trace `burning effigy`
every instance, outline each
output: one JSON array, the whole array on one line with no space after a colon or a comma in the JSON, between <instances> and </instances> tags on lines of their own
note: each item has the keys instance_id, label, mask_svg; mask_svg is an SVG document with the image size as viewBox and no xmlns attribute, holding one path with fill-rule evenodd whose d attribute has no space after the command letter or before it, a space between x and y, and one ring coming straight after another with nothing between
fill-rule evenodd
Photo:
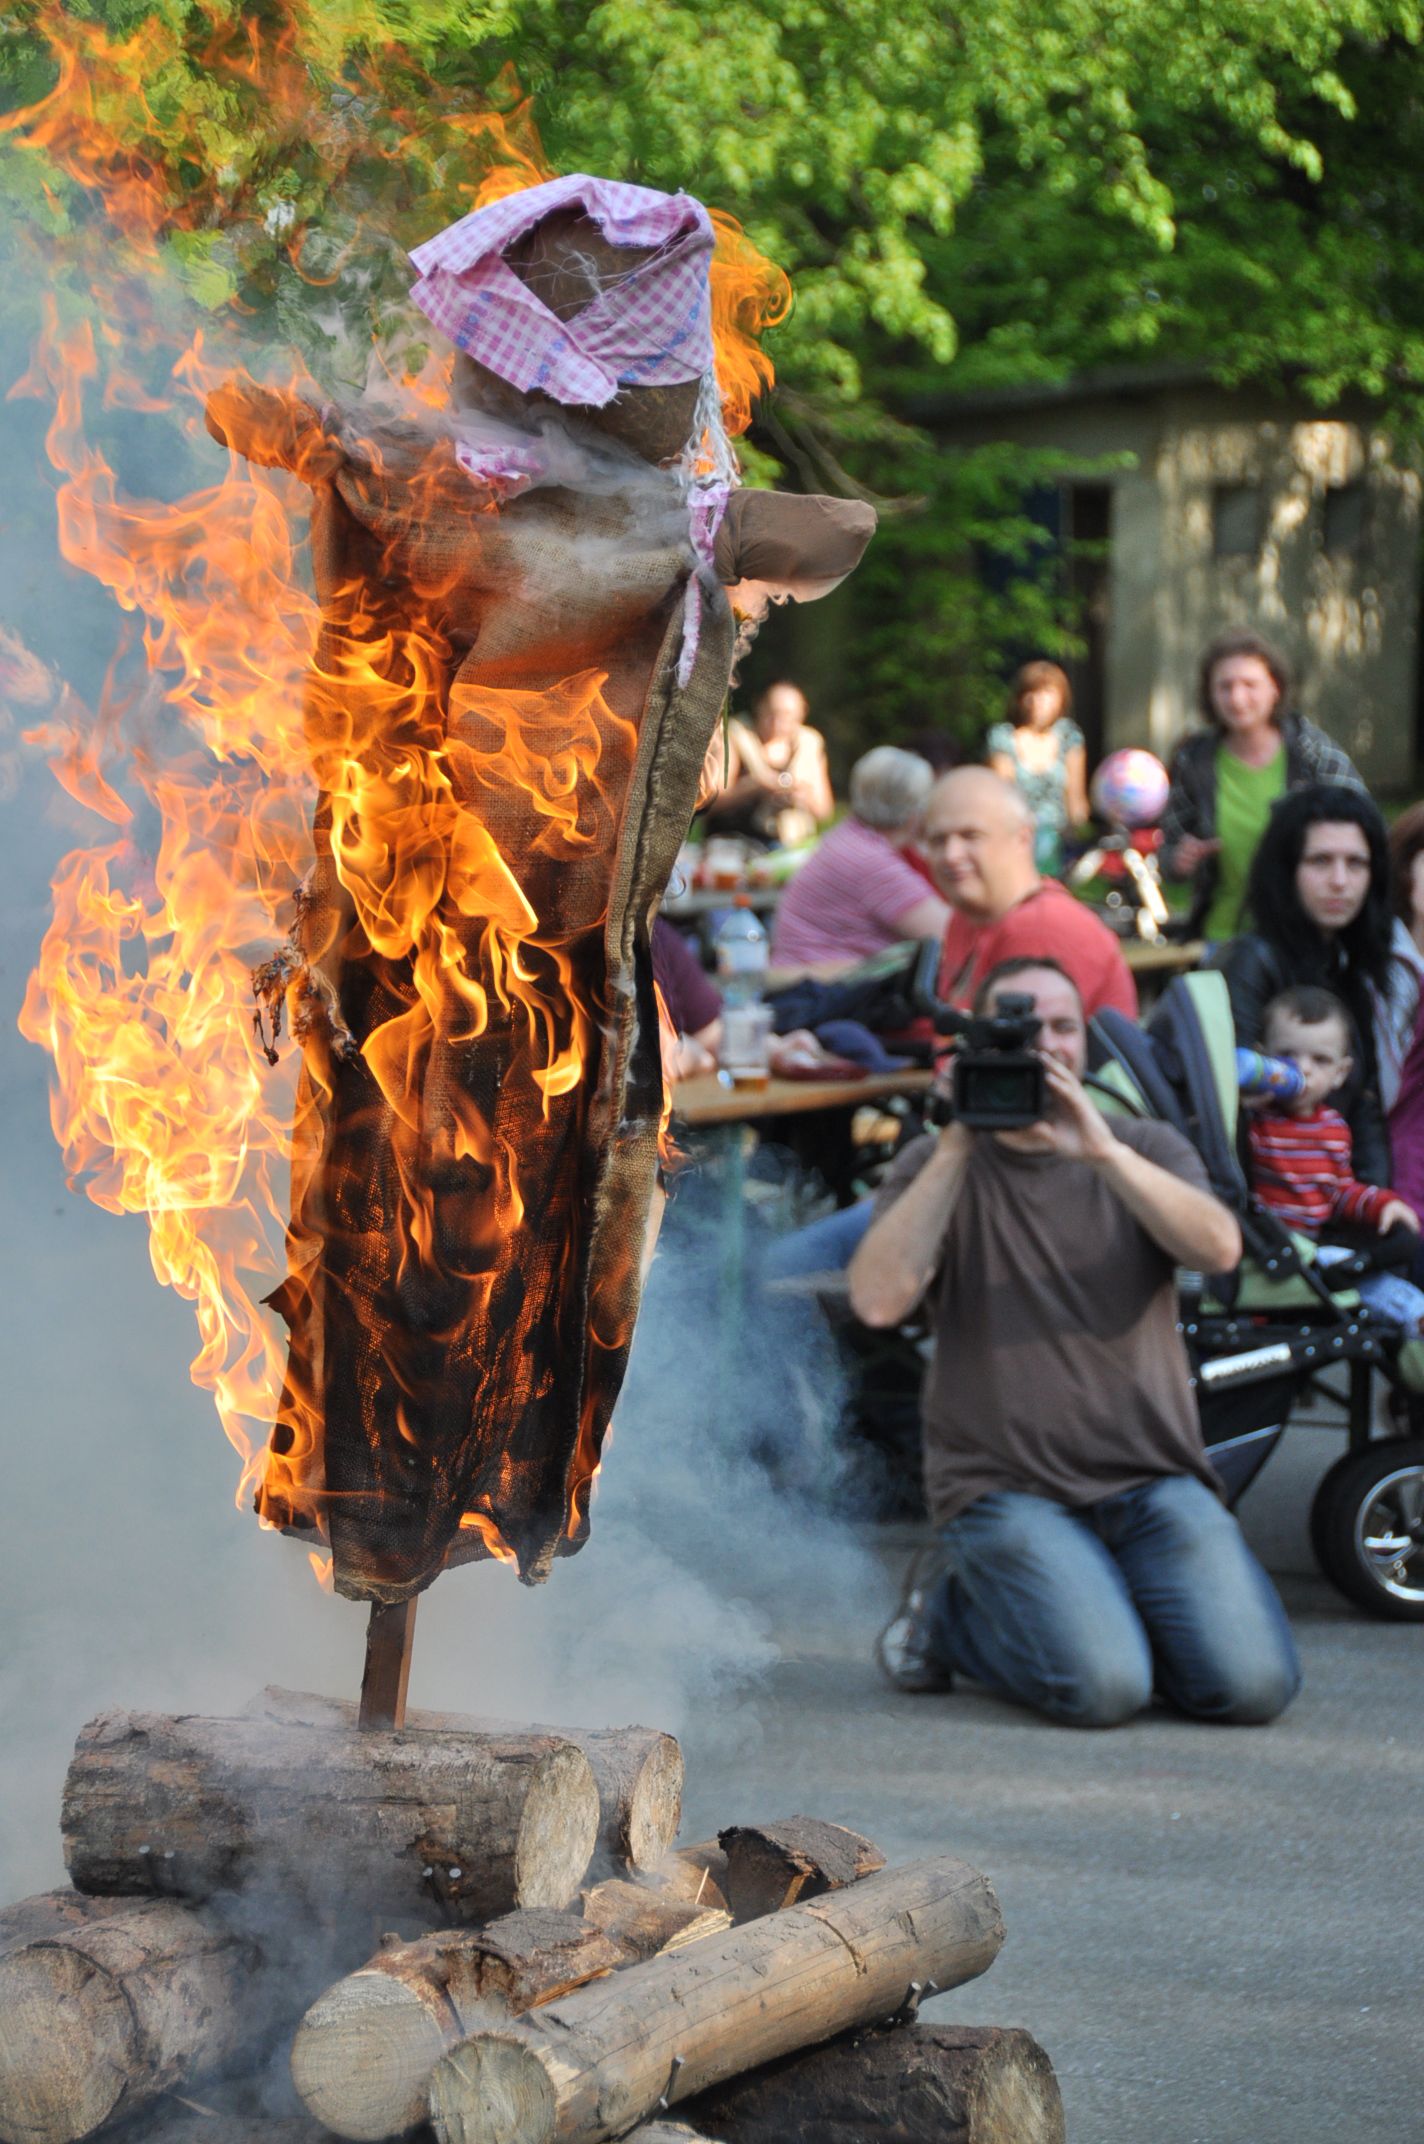
<instances>
[{"instance_id":1,"label":"burning effigy","mask_svg":"<svg viewBox=\"0 0 1424 2144\"><path fill-rule=\"evenodd\" d=\"M238 1500L309 1543L325 1581L381 1604L409 1600L449 1563L494 1554L535 1580L586 1537L592 1481L632 1335L664 1107L647 936L716 731L735 649L773 597L818 595L856 563L874 520L866 506L743 489L731 445L772 373L758 338L789 304L789 286L729 219L688 198L586 177L552 180L524 121L466 116L475 211L416 249L415 305L371 356L365 386L336 390L268 352L262 381L237 367L241 338L201 326L172 365L171 324L153 309L162 234L229 211L222 179L190 198L191 140L164 167L126 141L109 78L162 59L80 28L53 94L24 119L34 143L100 198L122 248L81 233L97 309L92 319L51 304L29 373L12 391L52 397L61 553L142 620L143 676L115 670L92 714L61 681L33 737L72 796L110 822L113 839L65 858L22 1025L57 1065L53 1122L73 1175L102 1206L147 1216L155 1274L193 1301L202 1343L193 1365L243 1460ZM106 409L173 414L195 400L231 454L222 478L176 499L127 498L85 418L96 393ZM305 95L294 53L269 56L278 103ZM217 53L238 94L254 91L240 44Z\"/></svg>"},{"instance_id":2,"label":"burning effigy","mask_svg":"<svg viewBox=\"0 0 1424 2144\"><path fill-rule=\"evenodd\" d=\"M737 631L732 595L820 594L854 567L875 524L867 506L739 491L714 368L710 282L715 230L699 202L589 177L566 177L493 201L416 251L415 302L458 346L449 412L388 418L233 382L209 398L209 430L248 459L287 467L313 488L312 554L322 619L304 721L316 788L315 855L288 948L257 977L274 1042L286 1013L302 1045L287 1278L272 1298L291 1334L287 1375L258 1502L265 1519L327 1535L339 1592L391 1602L413 1595L450 1563L507 1552L531 1581L586 1535L590 1486L632 1338L665 1095L647 934L689 821L726 694Z\"/></svg>"}]
</instances>

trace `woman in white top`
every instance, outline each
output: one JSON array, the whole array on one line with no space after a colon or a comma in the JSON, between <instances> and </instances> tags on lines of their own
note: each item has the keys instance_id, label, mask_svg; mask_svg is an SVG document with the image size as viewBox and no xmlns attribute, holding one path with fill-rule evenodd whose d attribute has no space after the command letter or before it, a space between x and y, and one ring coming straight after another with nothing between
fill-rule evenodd
<instances>
[{"instance_id":1,"label":"woman in white top","mask_svg":"<svg viewBox=\"0 0 1424 2144\"><path fill-rule=\"evenodd\" d=\"M709 828L715 832L746 833L787 845L809 840L835 813L823 736L807 722L808 704L804 693L793 683L779 681L766 688L755 701L752 726L734 718L728 725L728 761L724 786L705 813Z\"/></svg>"}]
</instances>

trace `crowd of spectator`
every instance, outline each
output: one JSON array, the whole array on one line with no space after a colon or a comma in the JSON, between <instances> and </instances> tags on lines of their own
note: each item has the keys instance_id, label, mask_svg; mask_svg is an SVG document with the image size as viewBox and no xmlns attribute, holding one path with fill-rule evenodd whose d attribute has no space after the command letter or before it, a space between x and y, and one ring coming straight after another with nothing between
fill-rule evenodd
<instances>
[{"instance_id":1,"label":"crowd of spectator","mask_svg":"<svg viewBox=\"0 0 1424 2144\"><path fill-rule=\"evenodd\" d=\"M778 1244L772 1267L784 1274L847 1266L853 1306L873 1326L925 1305L934 1344L924 1423L927 1492L948 1556L936 1585L911 1598L882 1644L882 1662L903 1689L945 1688L960 1672L1059 1718L1098 1725L1129 1716L1156 1688L1186 1713L1226 1721L1269 1720L1293 1695L1299 1672L1279 1601L1214 1493L1171 1306L1177 1265L1218 1272L1241 1256L1235 1218L1212 1196L1197 1155L1175 1132L1102 1118L1081 1087L1094 1014L1137 1015L1137 994L1120 938L1061 881L1089 818L1087 749L1062 669L1035 661L1014 676L1006 718L988 731L982 763L937 771L921 754L881 745L852 768L848 810L790 882L775 920L771 961L781 980L840 977L904 938L940 942L938 996L957 1008L991 1009L1010 988L1036 1005L1050 1097L1042 1124L979 1138L954 1123L904 1149L879 1192ZM1418 1332L1424 1275L1424 803L1402 813L1391 832L1346 752L1296 709L1287 664L1260 634L1235 629L1204 650L1199 676L1202 723L1176 748L1159 842L1163 874L1188 888L1178 930L1225 979L1238 1043L1292 1060L1302 1091L1243 1111L1242 1156L1258 1201L1312 1241L1350 1223L1382 1244L1373 1301ZM835 818L824 747L799 689L782 681L759 696L752 725L732 724L723 784L708 823L765 840L805 839Z\"/></svg>"},{"instance_id":2,"label":"crowd of spectator","mask_svg":"<svg viewBox=\"0 0 1424 2144\"><path fill-rule=\"evenodd\" d=\"M1087 840L1087 746L1072 713L1071 682L1055 662L1033 661L1012 678L1005 718L987 730L982 763L938 772L921 753L880 745L852 766L847 811L837 820L824 743L800 687L781 679L758 694L750 723L731 721L707 828L765 842L820 840L784 890L772 925L771 966L778 981L835 977L902 940L941 939L940 995L960 1008L971 1004L986 975L1006 961L1047 952L1071 975L1088 1017L1108 1006L1134 1017L1138 995L1118 937L1061 882L1076 839ZM1266 1003L1294 985L1325 988L1341 1001L1349 1024L1349 1074L1336 1101L1351 1133L1355 1169L1366 1183L1398 1183L1408 1205L1424 1205L1424 1037L1419 1034L1424 955L1424 803L1404 811L1391 833L1347 753L1295 707L1289 666L1262 634L1237 627L1213 639L1198 664L1200 723L1176 747L1159 843L1162 873L1188 889L1178 935L1204 944L1203 960L1225 973L1240 1042L1259 1046ZM708 1070L715 1059L715 1012L683 1031L691 1045L671 1071Z\"/></svg>"}]
</instances>

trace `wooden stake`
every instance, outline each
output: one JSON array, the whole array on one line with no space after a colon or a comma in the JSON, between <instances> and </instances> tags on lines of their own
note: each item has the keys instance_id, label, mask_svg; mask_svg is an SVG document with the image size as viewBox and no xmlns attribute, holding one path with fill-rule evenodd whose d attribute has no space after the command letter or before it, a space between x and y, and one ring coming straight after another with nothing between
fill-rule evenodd
<instances>
[{"instance_id":1,"label":"wooden stake","mask_svg":"<svg viewBox=\"0 0 1424 2144\"><path fill-rule=\"evenodd\" d=\"M359 1711L359 1726L363 1729L400 1730L404 1725L418 1595L392 1605L374 1603L370 1612Z\"/></svg>"}]
</instances>

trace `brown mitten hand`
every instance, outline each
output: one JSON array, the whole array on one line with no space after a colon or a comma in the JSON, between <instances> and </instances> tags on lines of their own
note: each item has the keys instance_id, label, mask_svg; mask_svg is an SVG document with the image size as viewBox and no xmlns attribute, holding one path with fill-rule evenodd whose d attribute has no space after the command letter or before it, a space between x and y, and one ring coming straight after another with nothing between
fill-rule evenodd
<instances>
[{"instance_id":1,"label":"brown mitten hand","mask_svg":"<svg viewBox=\"0 0 1424 2144\"><path fill-rule=\"evenodd\" d=\"M874 509L859 501L739 488L732 493L715 542L714 563L718 579L726 586L752 581L772 593L785 593L805 602L826 594L857 566L878 521Z\"/></svg>"},{"instance_id":2,"label":"brown mitten hand","mask_svg":"<svg viewBox=\"0 0 1424 2144\"><path fill-rule=\"evenodd\" d=\"M340 443L328 433L317 410L296 394L265 388L241 374L219 386L208 398L205 410L206 429L214 439L258 465L287 467L309 485L331 479L346 458Z\"/></svg>"}]
</instances>

